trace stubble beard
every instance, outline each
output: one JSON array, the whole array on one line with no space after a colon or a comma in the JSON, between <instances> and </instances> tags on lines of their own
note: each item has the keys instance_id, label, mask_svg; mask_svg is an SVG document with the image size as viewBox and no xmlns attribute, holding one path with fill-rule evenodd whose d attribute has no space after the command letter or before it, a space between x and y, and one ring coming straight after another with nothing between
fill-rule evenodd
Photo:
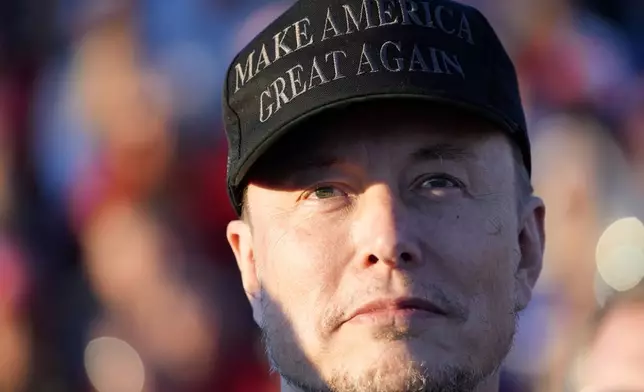
<instances>
[{"instance_id":1,"label":"stubble beard","mask_svg":"<svg viewBox=\"0 0 644 392\"><path fill-rule=\"evenodd\" d=\"M265 320L261 328L263 342L272 372L277 372L286 383L302 392L473 392L486 379L499 370L502 362L511 348L518 319L516 312L511 312L514 319L513 327L503 336L497 335L493 354L488 359L486 369L477 369L470 365L446 365L437 369L428 369L425 364L409 361L393 373L385 369L373 368L358 376L354 376L345 371L338 370L327 379L323 380L298 346L294 336L284 336L292 331L280 312L272 308L271 304L263 303ZM391 331L387 333L383 332L380 337L391 336L391 340L405 339L398 331Z\"/></svg>"}]
</instances>

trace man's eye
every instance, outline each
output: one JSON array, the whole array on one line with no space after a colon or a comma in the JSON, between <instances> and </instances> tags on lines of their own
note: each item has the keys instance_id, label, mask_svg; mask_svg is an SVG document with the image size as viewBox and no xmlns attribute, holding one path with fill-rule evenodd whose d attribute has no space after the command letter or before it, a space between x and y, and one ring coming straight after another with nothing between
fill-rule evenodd
<instances>
[{"instance_id":1,"label":"man's eye","mask_svg":"<svg viewBox=\"0 0 644 392\"><path fill-rule=\"evenodd\" d=\"M327 199L335 197L342 197L346 195L346 193L339 189L335 187L331 186L319 186L309 193L306 197L308 199L319 199L317 200Z\"/></svg>"},{"instance_id":2,"label":"man's eye","mask_svg":"<svg viewBox=\"0 0 644 392\"><path fill-rule=\"evenodd\" d=\"M464 187L462 182L450 176L444 175L435 175L421 178L417 181L415 186L416 190L427 196L434 198L441 198L453 195L455 191L461 191Z\"/></svg>"},{"instance_id":3,"label":"man's eye","mask_svg":"<svg viewBox=\"0 0 644 392\"><path fill-rule=\"evenodd\" d=\"M442 176L438 177L435 177L424 179L419 183L419 186L424 189L428 189L433 190L433 189L456 188L460 188L461 184L456 180L447 177Z\"/></svg>"}]
</instances>

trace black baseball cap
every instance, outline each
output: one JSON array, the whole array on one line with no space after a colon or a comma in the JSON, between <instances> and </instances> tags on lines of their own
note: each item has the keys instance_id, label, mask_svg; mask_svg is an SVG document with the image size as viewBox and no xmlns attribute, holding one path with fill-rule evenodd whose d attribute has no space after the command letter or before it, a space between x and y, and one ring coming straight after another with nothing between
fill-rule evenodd
<instances>
[{"instance_id":1,"label":"black baseball cap","mask_svg":"<svg viewBox=\"0 0 644 392\"><path fill-rule=\"evenodd\" d=\"M514 65L487 19L476 8L447 0L299 0L272 23L236 56L228 70L223 96L225 129L229 144L227 178L229 196L236 211L240 214L245 179L250 169L275 142L300 123L331 108L342 107L355 102L383 99L416 99L451 105L486 118L505 130L521 151L527 171L531 171L530 144Z\"/></svg>"}]
</instances>

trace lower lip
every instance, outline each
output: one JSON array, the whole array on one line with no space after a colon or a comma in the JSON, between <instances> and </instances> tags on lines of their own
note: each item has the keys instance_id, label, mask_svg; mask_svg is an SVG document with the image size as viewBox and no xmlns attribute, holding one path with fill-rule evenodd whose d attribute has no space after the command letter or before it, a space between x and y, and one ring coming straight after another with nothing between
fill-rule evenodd
<instances>
[{"instance_id":1,"label":"lower lip","mask_svg":"<svg viewBox=\"0 0 644 392\"><path fill-rule=\"evenodd\" d=\"M425 310L419 309L386 309L384 310L374 311L357 315L348 321L348 323L355 324L381 324L402 323L411 321L417 319L423 319L443 317L443 315Z\"/></svg>"}]
</instances>

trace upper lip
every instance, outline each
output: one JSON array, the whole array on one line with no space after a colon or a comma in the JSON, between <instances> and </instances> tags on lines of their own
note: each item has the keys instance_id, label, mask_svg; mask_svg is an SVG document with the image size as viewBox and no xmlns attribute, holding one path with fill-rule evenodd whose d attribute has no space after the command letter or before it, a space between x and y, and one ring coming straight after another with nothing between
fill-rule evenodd
<instances>
[{"instance_id":1,"label":"upper lip","mask_svg":"<svg viewBox=\"0 0 644 392\"><path fill-rule=\"evenodd\" d=\"M370 302L358 308L350 315L349 320L359 315L364 314L386 310L417 309L443 315L447 314L443 309L431 302L420 298L412 297L400 297L402 298L386 299L381 299Z\"/></svg>"}]
</instances>

